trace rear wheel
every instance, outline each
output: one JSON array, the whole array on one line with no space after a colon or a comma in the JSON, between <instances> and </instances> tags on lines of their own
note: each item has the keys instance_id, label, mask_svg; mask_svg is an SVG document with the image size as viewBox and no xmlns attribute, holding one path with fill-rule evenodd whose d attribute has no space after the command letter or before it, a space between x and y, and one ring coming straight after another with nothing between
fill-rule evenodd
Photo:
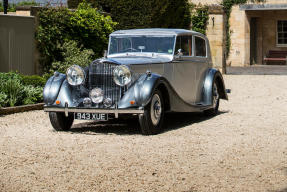
<instances>
[{"instance_id":1,"label":"rear wheel","mask_svg":"<svg viewBox=\"0 0 287 192\"><path fill-rule=\"evenodd\" d=\"M139 121L141 129L142 134L147 135L151 135L158 134L162 130L164 115L164 104L161 92L159 90L155 90L150 103L145 107L144 114L139 115Z\"/></svg>"},{"instance_id":2,"label":"rear wheel","mask_svg":"<svg viewBox=\"0 0 287 192\"><path fill-rule=\"evenodd\" d=\"M205 115L210 116L215 116L218 112L219 105L220 101L220 96L218 90L219 92L218 88L218 84L217 81L215 81L213 82L212 93L212 108L204 111Z\"/></svg>"},{"instance_id":3,"label":"rear wheel","mask_svg":"<svg viewBox=\"0 0 287 192\"><path fill-rule=\"evenodd\" d=\"M66 131L70 129L72 125L74 120L74 116L70 114L69 114L67 118L64 113L54 112L49 112L49 115L50 121L53 127L56 131Z\"/></svg>"}]
</instances>

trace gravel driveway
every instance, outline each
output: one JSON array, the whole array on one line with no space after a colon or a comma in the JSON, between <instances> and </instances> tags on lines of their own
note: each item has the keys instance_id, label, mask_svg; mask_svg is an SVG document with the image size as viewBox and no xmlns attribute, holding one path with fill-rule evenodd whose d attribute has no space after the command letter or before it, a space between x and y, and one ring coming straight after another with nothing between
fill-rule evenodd
<instances>
[{"instance_id":1,"label":"gravel driveway","mask_svg":"<svg viewBox=\"0 0 287 192\"><path fill-rule=\"evenodd\" d=\"M111 125L77 121L70 132L56 132L52 129L47 114L42 111L33 111L0 117L0 191L278 191L287 192L287 76L224 76L227 87L232 89L229 102L222 101L219 115L209 119L200 114L178 114L168 115L166 129L164 133L154 136L141 136L136 121L131 120L128 124L115 122Z\"/></svg>"}]
</instances>

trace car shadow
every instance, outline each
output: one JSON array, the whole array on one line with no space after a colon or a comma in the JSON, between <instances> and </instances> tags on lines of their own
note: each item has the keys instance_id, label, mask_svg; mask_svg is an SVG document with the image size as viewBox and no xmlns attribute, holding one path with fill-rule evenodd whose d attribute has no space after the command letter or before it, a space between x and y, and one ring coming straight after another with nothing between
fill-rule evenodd
<instances>
[{"instance_id":1,"label":"car shadow","mask_svg":"<svg viewBox=\"0 0 287 192\"><path fill-rule=\"evenodd\" d=\"M134 117L126 119L112 119L106 122L87 122L74 124L72 128L69 131L70 133L75 134L84 134L88 135L103 134L132 135L141 134L140 127L137 117ZM164 129L162 133L182 128L195 123L199 123L215 117L210 116L206 116L202 113L167 113L165 116ZM217 116L229 112L227 111L220 111Z\"/></svg>"}]
</instances>

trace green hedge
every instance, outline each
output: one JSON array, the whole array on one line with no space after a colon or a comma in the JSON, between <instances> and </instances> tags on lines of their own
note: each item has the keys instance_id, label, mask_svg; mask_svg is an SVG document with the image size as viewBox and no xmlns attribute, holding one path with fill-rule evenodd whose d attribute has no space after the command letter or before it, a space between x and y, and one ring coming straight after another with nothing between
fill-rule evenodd
<instances>
[{"instance_id":1,"label":"green hedge","mask_svg":"<svg viewBox=\"0 0 287 192\"><path fill-rule=\"evenodd\" d=\"M27 85L26 86L30 85L36 87L44 87L45 83L46 83L46 79L40 76L36 75L30 75L32 76L25 75L20 76L22 77L22 81L23 85Z\"/></svg>"},{"instance_id":2,"label":"green hedge","mask_svg":"<svg viewBox=\"0 0 287 192\"><path fill-rule=\"evenodd\" d=\"M98 8L108 13L110 13L113 20L119 23L119 24L116 29L146 28L154 27L165 28L182 28L189 29L191 20L190 15L190 6L187 0L88 0L93 6ZM81 0L68 0L68 6L75 9Z\"/></svg>"},{"instance_id":3,"label":"green hedge","mask_svg":"<svg viewBox=\"0 0 287 192\"><path fill-rule=\"evenodd\" d=\"M49 72L53 62L62 62L66 59L62 51L63 43L73 40L77 41L78 47L85 49L92 49L94 54L93 59L103 55L103 50L107 49L108 41L108 37L111 32L113 32L116 23L112 21L111 17L102 15L98 10L93 8L88 3L81 3L76 11L70 11L66 8L45 8L40 11L38 15L39 19L39 25L36 32L36 38L39 51L41 55L40 63L42 64L45 73Z\"/></svg>"}]
</instances>

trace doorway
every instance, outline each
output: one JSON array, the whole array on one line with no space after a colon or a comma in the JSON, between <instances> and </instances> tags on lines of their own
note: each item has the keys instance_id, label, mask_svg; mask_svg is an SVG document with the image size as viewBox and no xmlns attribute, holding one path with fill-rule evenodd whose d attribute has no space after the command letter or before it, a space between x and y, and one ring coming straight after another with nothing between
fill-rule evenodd
<instances>
[{"instance_id":1,"label":"doorway","mask_svg":"<svg viewBox=\"0 0 287 192\"><path fill-rule=\"evenodd\" d=\"M251 17L250 24L250 65L253 65L257 63L257 21L258 19L253 17L252 19Z\"/></svg>"}]
</instances>

